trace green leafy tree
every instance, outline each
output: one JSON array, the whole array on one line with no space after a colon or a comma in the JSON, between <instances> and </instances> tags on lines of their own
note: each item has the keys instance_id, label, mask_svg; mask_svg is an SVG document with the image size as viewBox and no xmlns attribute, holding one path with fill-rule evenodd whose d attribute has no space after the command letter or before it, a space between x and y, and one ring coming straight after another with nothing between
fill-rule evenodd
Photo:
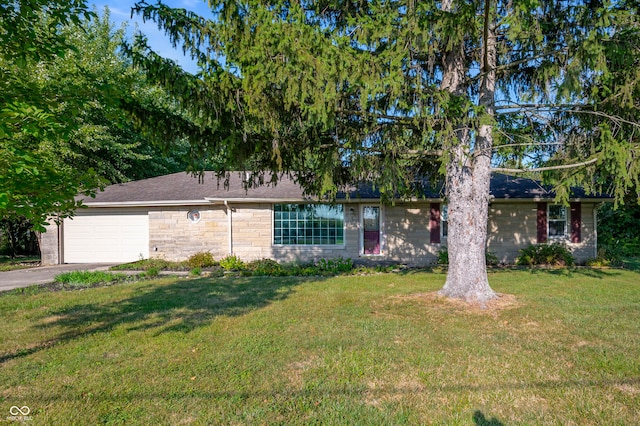
<instances>
[{"instance_id":1,"label":"green leafy tree","mask_svg":"<svg viewBox=\"0 0 640 426\"><path fill-rule=\"evenodd\" d=\"M53 111L54 101L41 95L34 82L25 77L29 66L52 61L70 48L65 38L58 29L63 25L75 25L83 16L88 18L92 16L85 3L72 1L46 2L39 1L9 2L2 1L0 5L0 76L0 219L25 218L41 229L48 213L59 212L63 218L77 207L74 197L77 193L97 187L99 183L87 173L61 164L47 145L54 144L68 135L73 127L69 118L56 116Z\"/></svg>"},{"instance_id":2,"label":"green leafy tree","mask_svg":"<svg viewBox=\"0 0 640 426\"><path fill-rule=\"evenodd\" d=\"M566 200L569 185L579 182L596 191L613 183L616 193L627 191L626 183L610 174L626 162L629 174L637 176L637 156L630 154L627 143L637 148L637 135L628 140L614 130L624 119L637 131L636 121L623 118L617 108L626 101L637 107L637 100L611 92L605 97L612 104L605 109L595 94L630 86L635 74L615 72L615 58L639 58L638 44L623 44L624 38L638 36L638 9L617 1L562 2L538 0L486 1L306 1L294 2L253 0L237 1L212 0L213 19L206 20L190 12L157 4L138 3L134 10L164 28L173 42L198 59L203 71L192 77L148 50L141 36L128 52L200 120L188 135L198 154L217 153L223 171L247 164L257 171L268 171L275 181L279 172L292 174L311 193L333 194L350 184L365 180L375 182L385 199L419 194L424 176L444 175L449 217L449 270L442 294L482 303L496 296L487 281L485 255L490 176L492 171L543 173L548 180L555 179L560 198ZM606 54L612 44L621 49L618 55ZM596 128L584 117L602 119Z\"/></svg>"},{"instance_id":3,"label":"green leafy tree","mask_svg":"<svg viewBox=\"0 0 640 426\"><path fill-rule=\"evenodd\" d=\"M189 147L185 140L166 140L163 135L144 130L135 125L138 116L161 116L165 119L183 116L162 89L147 81L143 72L133 67L131 60L123 55L121 48L125 35L124 28L117 29L111 24L108 9L99 20L95 12L83 12L80 3L55 3L20 2L0 5L7 14L2 16L3 38L7 43L1 47L0 68L0 140L0 222L7 238L16 234L15 230L25 230L24 223L31 223L34 229L42 231L44 225L52 220L59 221L73 214L80 205L73 199L80 193L90 194L98 188L108 184L184 170L187 165L181 158L187 156ZM169 142L176 148L169 154L161 148ZM17 51L20 39L29 49ZM12 240L11 248L21 245ZM149 129L154 126L147 120Z\"/></svg>"},{"instance_id":4,"label":"green leafy tree","mask_svg":"<svg viewBox=\"0 0 640 426\"><path fill-rule=\"evenodd\" d=\"M165 140L163 135L154 135L137 125L129 110L133 105L145 114L166 114L165 121L181 114L161 88L148 82L143 72L133 66L130 60L123 55L121 47L125 39L125 27L115 28L111 22L109 10L105 9L100 17L91 21L82 21L82 28L65 27L66 41L79 48L69 52L63 57L57 58L45 67L33 71L32 77L38 86L39 92L45 96L56 99L55 115L73 117L74 131L53 148L60 161L86 170L90 169L109 183L123 182L135 178L155 176L185 169L187 164L180 157L185 157L189 147L182 140ZM169 143L175 148L171 152L161 149ZM151 129L154 125L150 119L146 126Z\"/></svg>"}]
</instances>

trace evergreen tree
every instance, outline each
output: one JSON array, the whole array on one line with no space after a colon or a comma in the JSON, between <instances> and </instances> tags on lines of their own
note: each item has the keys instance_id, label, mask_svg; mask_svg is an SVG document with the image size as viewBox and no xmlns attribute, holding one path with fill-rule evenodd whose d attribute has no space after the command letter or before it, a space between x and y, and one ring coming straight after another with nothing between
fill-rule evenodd
<instances>
[{"instance_id":1,"label":"evergreen tree","mask_svg":"<svg viewBox=\"0 0 640 426\"><path fill-rule=\"evenodd\" d=\"M449 272L442 294L482 303L496 296L487 282L485 255L490 175L492 171L543 173L548 180L554 179L560 198L566 201L570 184L581 183L593 190L608 188L612 181L616 195L628 190L625 182L610 175L625 163L632 179L638 179L638 160L627 147L638 147L636 116L626 119L617 108L625 103L637 109L638 97L617 95L620 87L629 87L637 74L616 72L615 60L637 61L639 45L621 41L638 36L638 11L623 2L522 0L481 2L446 0L439 2L404 0L239 1L211 0L213 19L207 20L185 10L140 2L134 10L164 28L173 42L198 59L203 72L192 77L150 51L140 37L129 53L200 119L189 135L192 145L217 154L223 171L247 164L277 180L278 173L292 174L309 193L330 195L350 184L365 180L375 182L385 199L420 194L424 176L444 175L449 216ZM613 129L626 122L635 132L618 133ZM596 93L606 93L608 106L597 100ZM598 127L584 117L599 117ZM607 52L615 44L620 54Z\"/></svg>"}]
</instances>

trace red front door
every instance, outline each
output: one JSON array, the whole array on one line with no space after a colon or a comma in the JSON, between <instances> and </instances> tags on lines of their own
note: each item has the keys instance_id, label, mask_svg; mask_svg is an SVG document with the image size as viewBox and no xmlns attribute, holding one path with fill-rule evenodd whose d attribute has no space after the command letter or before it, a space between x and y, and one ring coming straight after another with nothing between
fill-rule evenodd
<instances>
[{"instance_id":1,"label":"red front door","mask_svg":"<svg viewBox=\"0 0 640 426\"><path fill-rule=\"evenodd\" d=\"M363 254L370 255L380 254L380 207L374 206L368 206L363 208Z\"/></svg>"}]
</instances>

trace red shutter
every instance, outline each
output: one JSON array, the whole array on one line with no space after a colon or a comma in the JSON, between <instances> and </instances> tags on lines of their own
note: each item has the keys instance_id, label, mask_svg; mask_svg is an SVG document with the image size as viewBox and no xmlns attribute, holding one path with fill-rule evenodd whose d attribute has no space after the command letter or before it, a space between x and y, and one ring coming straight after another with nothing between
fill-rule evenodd
<instances>
[{"instance_id":1,"label":"red shutter","mask_svg":"<svg viewBox=\"0 0 640 426\"><path fill-rule=\"evenodd\" d=\"M570 203L571 217L571 243L577 243L581 242L581 203L577 202L572 202L574 203Z\"/></svg>"},{"instance_id":2,"label":"red shutter","mask_svg":"<svg viewBox=\"0 0 640 426\"><path fill-rule=\"evenodd\" d=\"M431 243L440 243L440 203L431 203L430 208L430 219L429 223L430 235L430 239Z\"/></svg>"},{"instance_id":3,"label":"red shutter","mask_svg":"<svg viewBox=\"0 0 640 426\"><path fill-rule=\"evenodd\" d=\"M547 203L543 202L539 202L537 205L537 243L545 243L547 240Z\"/></svg>"}]
</instances>

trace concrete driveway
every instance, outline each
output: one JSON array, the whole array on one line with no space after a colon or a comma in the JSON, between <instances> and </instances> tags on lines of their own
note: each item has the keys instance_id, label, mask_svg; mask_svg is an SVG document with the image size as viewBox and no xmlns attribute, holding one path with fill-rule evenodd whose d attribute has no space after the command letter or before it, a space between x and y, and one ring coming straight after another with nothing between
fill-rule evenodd
<instances>
[{"instance_id":1,"label":"concrete driveway","mask_svg":"<svg viewBox=\"0 0 640 426\"><path fill-rule=\"evenodd\" d=\"M24 269L10 271L0 272L0 291L5 291L29 286L39 284L43 284L53 282L55 276L62 273L71 271L82 270L94 271L99 270L106 270L110 267L116 265L116 263L107 264L102 263L98 264L67 264L50 266L46 266Z\"/></svg>"}]
</instances>

